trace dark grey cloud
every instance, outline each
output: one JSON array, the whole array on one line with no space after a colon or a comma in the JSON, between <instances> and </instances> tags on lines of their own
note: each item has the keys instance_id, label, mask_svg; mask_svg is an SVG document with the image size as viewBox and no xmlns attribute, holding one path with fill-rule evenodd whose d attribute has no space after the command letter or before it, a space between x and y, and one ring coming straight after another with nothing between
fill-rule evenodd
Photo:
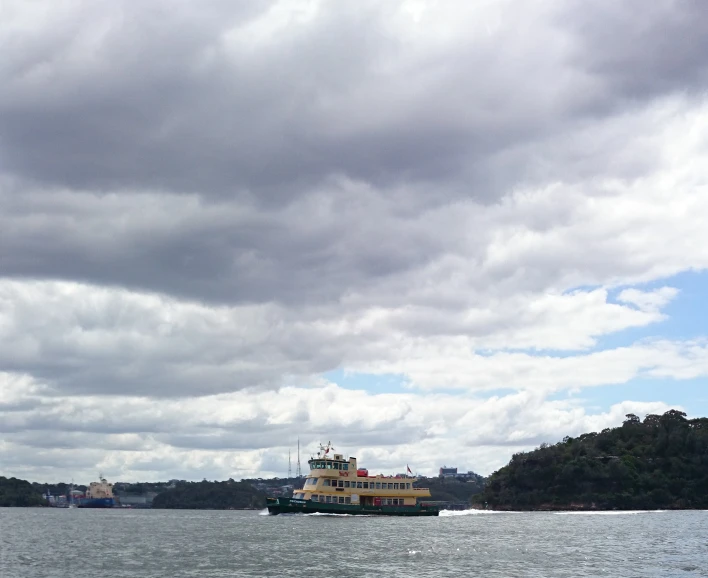
<instances>
[{"instance_id":1,"label":"dark grey cloud","mask_svg":"<svg viewBox=\"0 0 708 578\"><path fill-rule=\"evenodd\" d=\"M422 266L442 250L442 240L421 221L416 222L397 215L395 206L357 186L350 191L335 181L310 197L276 211L263 212L251 204L201 204L194 199L177 196L124 195L120 198L96 200L91 195L54 191L55 198L43 205L41 196L24 193L19 185L0 185L0 200L7 208L0 231L0 269L7 276L67 279L158 291L186 298L225 303L275 301L291 303L336 301L348 287L363 286Z\"/></svg>"},{"instance_id":2,"label":"dark grey cloud","mask_svg":"<svg viewBox=\"0 0 708 578\"><path fill-rule=\"evenodd\" d=\"M421 57L406 35L392 28L403 17L375 3L358 3L356 11L341 4L321 4L311 20L258 32L258 19L278 21L263 4L237 9L224 3L173 6L158 1L75 7L76 20L62 28L60 11L50 11L37 36L6 32L11 50L1 73L5 94L0 100L0 145L6 172L39 182L89 190L163 189L232 198L248 193L259 200L283 203L335 173L383 187L404 183L424 183L452 194L469 173L479 179L467 184L465 195L487 198L495 180L507 185L521 179L526 167L499 160L504 151L566 131L590 109L611 111L628 96L640 101L691 86L705 86L705 17L697 2L685 1L652 5L604 3L564 9L534 36L534 4L502 15L502 25L493 39L458 36ZM554 54L553 35L569 35L567 54ZM594 75L599 88L591 91L582 82L582 74Z\"/></svg>"},{"instance_id":3,"label":"dark grey cloud","mask_svg":"<svg viewBox=\"0 0 708 578\"><path fill-rule=\"evenodd\" d=\"M704 17L697 2L662 2L640 10L638 4L553 7L549 16L536 5L501 12L500 25L491 36L464 35L451 12L449 40L441 44L411 35L400 13L373 3L358 4L356 11L339 4L322 4L312 18L279 26L276 4L180 6L157 2L103 3L50 10L40 19L30 5L18 4L18 14L37 25L34 32L1 29L9 48L0 71L0 151L4 178L0 183L0 272L3 276L66 279L166 293L209 302L331 303L417 272L447 252L462 253L475 265L484 258L485 233L463 248L434 214L462 198L489 204L517 187L558 180L581 181L602 173L633 178L652 169L655 159L651 150L633 155L617 145L617 135L601 128L644 102L703 84ZM548 272L542 267L532 285L543 284ZM665 51L653 38L678 49Z\"/></svg>"},{"instance_id":4,"label":"dark grey cloud","mask_svg":"<svg viewBox=\"0 0 708 578\"><path fill-rule=\"evenodd\" d=\"M571 59L572 64L586 71L603 84L606 90L617 99L630 100L632 105L656 96L676 92L704 95L708 82L708 16L704 4L698 0L663 0L647 3L636 0L619 3L603 0L589 4L581 2L567 3L559 20L562 26L571 32L574 43Z\"/></svg>"}]
</instances>

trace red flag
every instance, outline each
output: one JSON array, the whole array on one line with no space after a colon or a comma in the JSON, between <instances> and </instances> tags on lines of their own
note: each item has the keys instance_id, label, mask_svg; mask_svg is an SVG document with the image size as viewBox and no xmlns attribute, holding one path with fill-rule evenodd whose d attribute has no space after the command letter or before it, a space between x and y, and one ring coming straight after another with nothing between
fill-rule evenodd
<instances>
[{"instance_id":1,"label":"red flag","mask_svg":"<svg viewBox=\"0 0 708 578\"><path fill-rule=\"evenodd\" d=\"M409 468L407 464L407 472L412 474L412 472L410 468Z\"/></svg>"}]
</instances>

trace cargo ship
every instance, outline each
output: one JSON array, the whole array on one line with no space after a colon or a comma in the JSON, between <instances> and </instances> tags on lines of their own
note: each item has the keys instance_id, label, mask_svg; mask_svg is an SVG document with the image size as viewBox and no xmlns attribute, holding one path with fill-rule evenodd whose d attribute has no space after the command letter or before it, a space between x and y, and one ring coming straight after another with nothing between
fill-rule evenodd
<instances>
[{"instance_id":1,"label":"cargo ship","mask_svg":"<svg viewBox=\"0 0 708 578\"><path fill-rule=\"evenodd\" d=\"M115 502L113 492L113 483L108 483L105 478L99 476L99 482L91 482L84 497L78 498L77 506L80 508L114 508Z\"/></svg>"},{"instance_id":2,"label":"cargo ship","mask_svg":"<svg viewBox=\"0 0 708 578\"><path fill-rule=\"evenodd\" d=\"M370 475L368 470L358 468L355 456L345 459L342 454L335 453L329 442L326 446L321 446L316 456L307 461L311 472L306 476L303 488L294 492L292 498L267 498L267 508L269 513L273 515L285 513L311 513L404 516L438 516L440 509L438 505L424 501L431 496L429 489L413 487L417 479L409 474L396 476Z\"/></svg>"}]
</instances>

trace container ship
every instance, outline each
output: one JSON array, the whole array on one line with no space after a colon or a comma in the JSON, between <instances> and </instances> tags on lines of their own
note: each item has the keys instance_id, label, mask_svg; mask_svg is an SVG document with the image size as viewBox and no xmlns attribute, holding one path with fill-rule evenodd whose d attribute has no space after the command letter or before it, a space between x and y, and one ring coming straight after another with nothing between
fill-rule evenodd
<instances>
[{"instance_id":1,"label":"container ship","mask_svg":"<svg viewBox=\"0 0 708 578\"><path fill-rule=\"evenodd\" d=\"M113 484L107 482L106 478L100 477L100 482L91 482L86 492L85 496L78 498L77 505L80 508L114 508L115 502L113 492Z\"/></svg>"},{"instance_id":2,"label":"container ship","mask_svg":"<svg viewBox=\"0 0 708 578\"><path fill-rule=\"evenodd\" d=\"M275 515L283 513L315 513L404 516L438 516L440 509L439 505L426 503L425 499L431 496L429 489L413 487L417 479L411 475L397 476L369 475L368 470L358 468L355 456L345 459L342 454L333 453L334 449L328 442L327 446L321 446L316 458L307 461L311 471L306 477L303 489L294 491L292 498L267 498L268 513Z\"/></svg>"}]
</instances>

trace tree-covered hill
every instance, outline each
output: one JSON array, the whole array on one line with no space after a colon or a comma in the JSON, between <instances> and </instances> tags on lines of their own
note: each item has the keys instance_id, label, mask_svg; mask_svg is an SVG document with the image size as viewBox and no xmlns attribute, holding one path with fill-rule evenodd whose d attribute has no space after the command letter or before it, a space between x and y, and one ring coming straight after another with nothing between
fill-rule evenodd
<instances>
[{"instance_id":1,"label":"tree-covered hill","mask_svg":"<svg viewBox=\"0 0 708 578\"><path fill-rule=\"evenodd\" d=\"M46 502L39 491L38 491L27 481L15 478L7 478L0 475L0 507L17 506L21 507L34 506L45 506Z\"/></svg>"},{"instance_id":2,"label":"tree-covered hill","mask_svg":"<svg viewBox=\"0 0 708 578\"><path fill-rule=\"evenodd\" d=\"M708 508L708 417L688 420L683 412L671 410L661 415L647 415L643 421L633 414L628 414L622 426L573 438L567 437L555 445L542 444L540 448L530 452L515 454L507 465L493 474L483 492L474 497L474 502L498 509L631 509Z\"/></svg>"},{"instance_id":3,"label":"tree-covered hill","mask_svg":"<svg viewBox=\"0 0 708 578\"><path fill-rule=\"evenodd\" d=\"M250 484L245 482L236 482L232 480L220 482L210 482L206 481L198 482L180 482L175 488L167 490L157 495L152 502L152 508L171 509L260 509L265 507L265 494L259 491Z\"/></svg>"}]
</instances>

